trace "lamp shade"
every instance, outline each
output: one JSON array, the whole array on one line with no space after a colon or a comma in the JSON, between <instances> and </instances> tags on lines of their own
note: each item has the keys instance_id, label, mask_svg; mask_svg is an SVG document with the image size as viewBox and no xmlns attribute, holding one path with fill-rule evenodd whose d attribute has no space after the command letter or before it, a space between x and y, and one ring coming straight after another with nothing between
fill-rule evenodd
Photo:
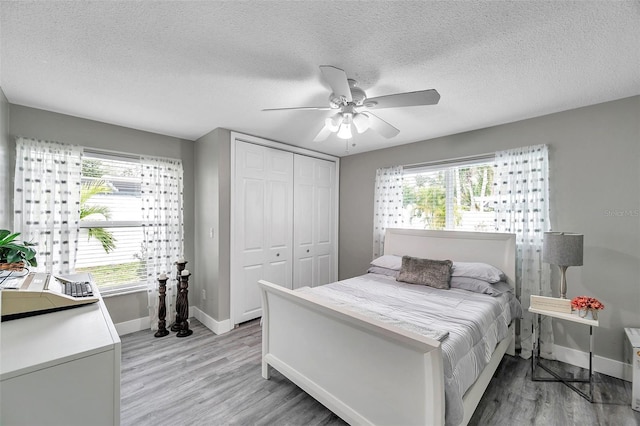
<instances>
[{"instance_id":1,"label":"lamp shade","mask_svg":"<svg viewBox=\"0 0 640 426\"><path fill-rule=\"evenodd\" d=\"M579 234L559 232L545 232L543 242L543 262L561 266L579 266L583 265L583 235Z\"/></svg>"}]
</instances>

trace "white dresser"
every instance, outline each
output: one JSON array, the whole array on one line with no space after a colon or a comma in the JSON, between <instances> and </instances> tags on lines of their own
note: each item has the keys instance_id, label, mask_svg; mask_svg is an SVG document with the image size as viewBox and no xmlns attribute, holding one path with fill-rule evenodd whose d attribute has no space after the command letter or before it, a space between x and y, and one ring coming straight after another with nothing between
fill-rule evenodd
<instances>
[{"instance_id":1,"label":"white dresser","mask_svg":"<svg viewBox=\"0 0 640 426\"><path fill-rule=\"evenodd\" d=\"M0 424L4 426L22 425L120 425L120 378L121 344L116 330L101 297L99 302L67 310L4 322L0 326Z\"/></svg>"}]
</instances>

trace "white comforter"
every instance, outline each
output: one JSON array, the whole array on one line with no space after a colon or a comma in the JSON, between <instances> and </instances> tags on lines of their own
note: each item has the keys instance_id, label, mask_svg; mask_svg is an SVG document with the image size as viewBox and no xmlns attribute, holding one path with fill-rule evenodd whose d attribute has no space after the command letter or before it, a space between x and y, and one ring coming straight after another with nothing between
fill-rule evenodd
<instances>
[{"instance_id":1,"label":"white comforter","mask_svg":"<svg viewBox=\"0 0 640 426\"><path fill-rule=\"evenodd\" d=\"M509 293L495 297L459 289L440 290L425 286L398 282L392 277L374 274L368 274L362 276L318 287L297 290L323 296L342 306L351 307L361 313L367 313L376 318L442 341L443 362L445 378L446 425L459 425L463 418L462 397L488 363L497 344L509 335L508 327L512 319L510 301L513 296Z\"/></svg>"}]
</instances>

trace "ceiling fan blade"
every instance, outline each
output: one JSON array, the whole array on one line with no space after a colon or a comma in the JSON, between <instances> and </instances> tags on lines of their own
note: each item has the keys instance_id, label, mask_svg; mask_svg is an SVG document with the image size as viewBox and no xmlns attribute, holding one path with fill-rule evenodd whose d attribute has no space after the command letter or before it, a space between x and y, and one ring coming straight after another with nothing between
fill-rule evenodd
<instances>
[{"instance_id":1,"label":"ceiling fan blade","mask_svg":"<svg viewBox=\"0 0 640 426\"><path fill-rule=\"evenodd\" d=\"M333 66L323 65L320 69L324 79L328 83L332 90L334 95L343 98L348 102L352 102L352 97L347 78L346 73L342 70Z\"/></svg>"},{"instance_id":2,"label":"ceiling fan blade","mask_svg":"<svg viewBox=\"0 0 640 426\"><path fill-rule=\"evenodd\" d=\"M262 111L274 111L293 110L320 110L325 111L333 109L329 107L292 107L290 108L276 108L262 109Z\"/></svg>"},{"instance_id":3,"label":"ceiling fan blade","mask_svg":"<svg viewBox=\"0 0 640 426\"><path fill-rule=\"evenodd\" d=\"M436 89L431 89L429 90L417 91L370 98L365 100L364 105L369 109L378 109L400 107L418 106L425 105L434 105L439 102L440 96Z\"/></svg>"},{"instance_id":4,"label":"ceiling fan blade","mask_svg":"<svg viewBox=\"0 0 640 426\"><path fill-rule=\"evenodd\" d=\"M329 125L325 124L313 140L314 142L318 142L323 141L328 138L328 137L333 131L331 129Z\"/></svg>"},{"instance_id":5,"label":"ceiling fan blade","mask_svg":"<svg viewBox=\"0 0 640 426\"><path fill-rule=\"evenodd\" d=\"M370 128L370 120L368 115L361 113L356 113L353 117L352 121L358 133L363 133Z\"/></svg>"},{"instance_id":6,"label":"ceiling fan blade","mask_svg":"<svg viewBox=\"0 0 640 426\"><path fill-rule=\"evenodd\" d=\"M368 111L364 113L361 113L369 117L369 127L377 132L381 135L386 138L390 138L394 137L400 133L399 129L398 129L393 126L372 113Z\"/></svg>"}]
</instances>

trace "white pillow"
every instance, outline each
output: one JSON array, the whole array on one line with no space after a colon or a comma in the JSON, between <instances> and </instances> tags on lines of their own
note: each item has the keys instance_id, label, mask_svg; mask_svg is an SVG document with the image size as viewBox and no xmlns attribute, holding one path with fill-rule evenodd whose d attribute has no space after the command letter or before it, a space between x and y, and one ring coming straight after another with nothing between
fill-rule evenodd
<instances>
[{"instance_id":1,"label":"white pillow","mask_svg":"<svg viewBox=\"0 0 640 426\"><path fill-rule=\"evenodd\" d=\"M465 277L474 278L486 281L490 283L496 283L500 281L506 281L506 276L500 269L486 263L470 262L453 262L452 277Z\"/></svg>"},{"instance_id":2,"label":"white pillow","mask_svg":"<svg viewBox=\"0 0 640 426\"><path fill-rule=\"evenodd\" d=\"M399 275L399 271L397 270L386 268L374 266L372 266L366 271L369 273L378 274L380 275L391 276L395 278Z\"/></svg>"},{"instance_id":3,"label":"white pillow","mask_svg":"<svg viewBox=\"0 0 640 426\"><path fill-rule=\"evenodd\" d=\"M399 271L402 265L402 257L394 255L384 255L375 259L371 262L371 266L375 266L394 270Z\"/></svg>"},{"instance_id":4,"label":"white pillow","mask_svg":"<svg viewBox=\"0 0 640 426\"><path fill-rule=\"evenodd\" d=\"M512 292L511 286L504 282L490 283L481 279L466 277L451 277L450 288L457 288L467 290L473 292L491 295L495 297L500 295L505 292Z\"/></svg>"}]
</instances>

